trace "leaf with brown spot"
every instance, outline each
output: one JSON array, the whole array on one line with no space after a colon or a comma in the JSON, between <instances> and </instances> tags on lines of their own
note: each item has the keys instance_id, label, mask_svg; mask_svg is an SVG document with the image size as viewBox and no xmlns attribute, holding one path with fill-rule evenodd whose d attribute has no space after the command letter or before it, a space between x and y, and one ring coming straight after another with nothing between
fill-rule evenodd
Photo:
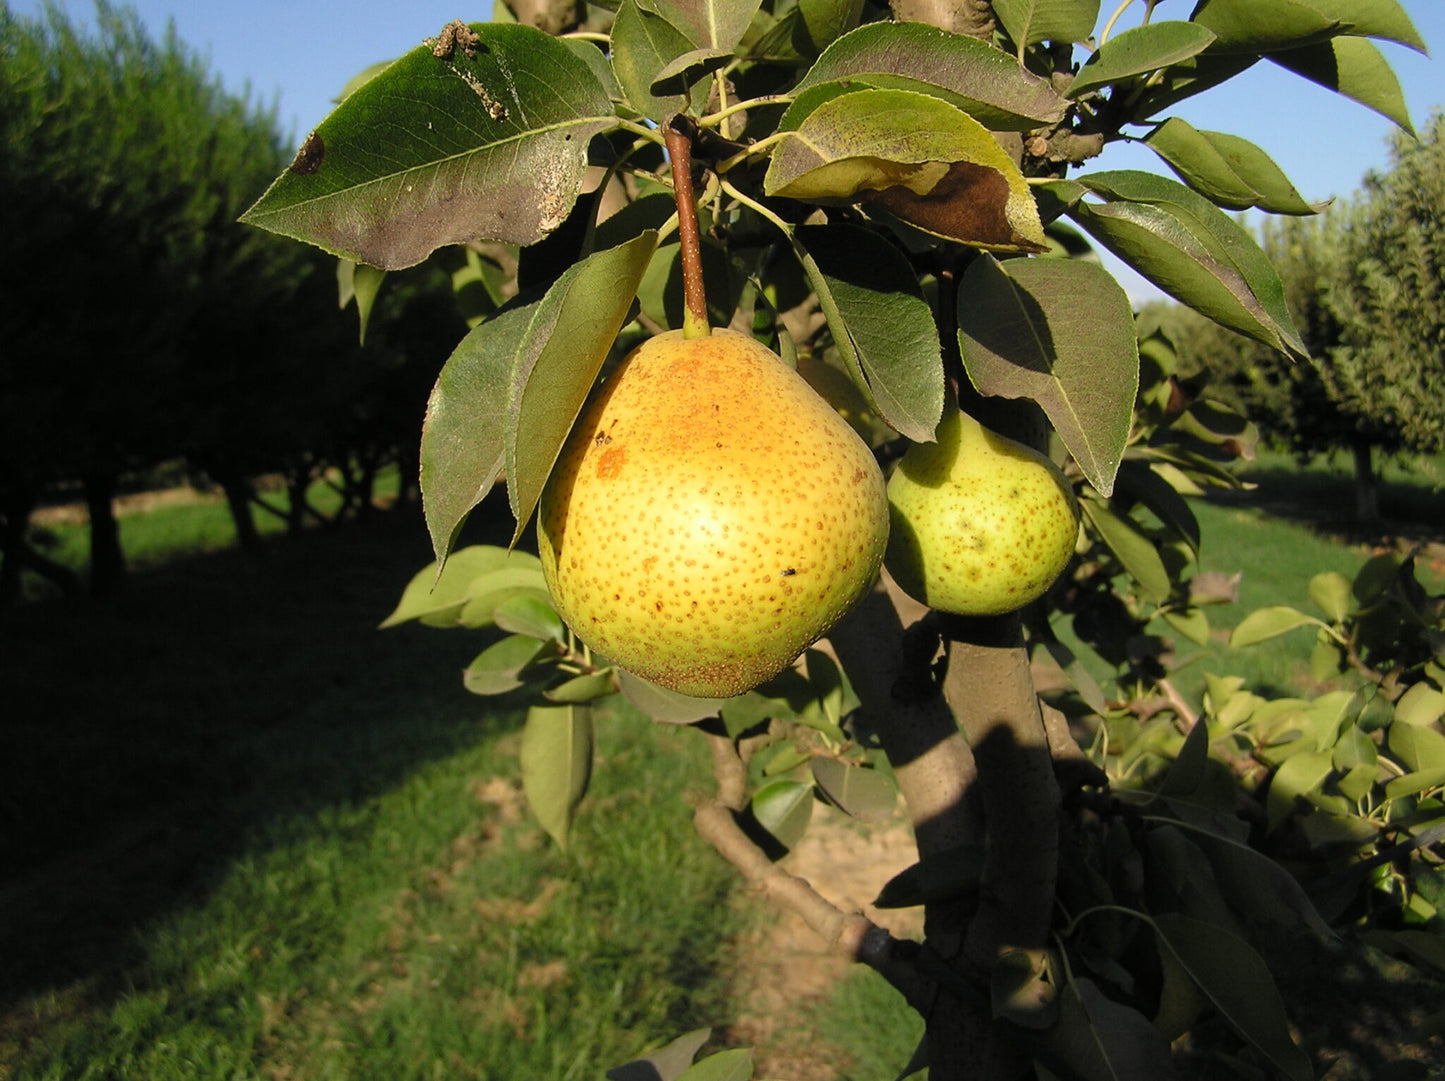
<instances>
[{"instance_id":1,"label":"leaf with brown spot","mask_svg":"<svg viewBox=\"0 0 1445 1081\"><path fill-rule=\"evenodd\" d=\"M780 129L790 132L774 153L763 184L767 194L820 202L865 202L931 234L990 250L1037 252L1048 250L1034 198L1015 163L986 128L955 106L936 97L907 90L862 89L830 96L824 87L795 105L780 121Z\"/></svg>"},{"instance_id":2,"label":"leaf with brown spot","mask_svg":"<svg viewBox=\"0 0 1445 1081\"><path fill-rule=\"evenodd\" d=\"M589 65L568 46L533 28L521 25L475 24L473 46L440 56L428 45L420 45L353 90L308 138L294 162L240 220L315 245L337 255L389 270L416 264L438 247L481 239L531 245L563 222L581 190L590 138L616 124L615 107Z\"/></svg>"}]
</instances>

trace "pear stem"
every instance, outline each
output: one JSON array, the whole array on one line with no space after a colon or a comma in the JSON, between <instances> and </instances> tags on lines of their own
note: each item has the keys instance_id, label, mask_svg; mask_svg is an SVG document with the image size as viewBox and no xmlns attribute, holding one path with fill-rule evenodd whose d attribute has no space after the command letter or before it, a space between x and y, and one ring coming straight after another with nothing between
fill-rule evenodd
<instances>
[{"instance_id":1,"label":"pear stem","mask_svg":"<svg viewBox=\"0 0 1445 1081\"><path fill-rule=\"evenodd\" d=\"M684 289L683 337L687 339L705 338L710 335L701 259L701 246L691 165L691 136L681 115L673 115L663 125L663 133L670 160L677 209L681 265Z\"/></svg>"}]
</instances>

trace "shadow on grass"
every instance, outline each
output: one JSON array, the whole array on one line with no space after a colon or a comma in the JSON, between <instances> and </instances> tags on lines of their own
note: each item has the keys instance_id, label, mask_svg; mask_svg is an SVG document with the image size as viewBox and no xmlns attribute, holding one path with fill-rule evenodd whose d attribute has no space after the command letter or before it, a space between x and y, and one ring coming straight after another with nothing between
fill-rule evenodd
<instances>
[{"instance_id":1,"label":"shadow on grass","mask_svg":"<svg viewBox=\"0 0 1445 1081\"><path fill-rule=\"evenodd\" d=\"M1210 502L1225 506L1254 508L1273 516L1305 524L1322 534L1352 543L1389 544L1397 542L1445 544L1445 491L1436 490L1427 478L1380 480L1378 494L1382 521L1372 524L1360 523L1355 516L1355 489L1352 477L1344 472L1271 463L1240 470L1240 477L1258 487L1248 491L1213 490L1206 495Z\"/></svg>"},{"instance_id":2,"label":"shadow on grass","mask_svg":"<svg viewBox=\"0 0 1445 1081\"><path fill-rule=\"evenodd\" d=\"M466 694L457 675L478 649L476 638L413 625L377 632L408 579L432 557L418 510L410 506L347 529L274 544L262 560L227 551L134 576L118 596L103 602L40 602L0 614L0 983L0 1011L38 992L123 971L138 949L135 929L204 894L225 868L275 825L330 805L362 803L393 786L419 765L453 753L521 717Z\"/></svg>"}]
</instances>

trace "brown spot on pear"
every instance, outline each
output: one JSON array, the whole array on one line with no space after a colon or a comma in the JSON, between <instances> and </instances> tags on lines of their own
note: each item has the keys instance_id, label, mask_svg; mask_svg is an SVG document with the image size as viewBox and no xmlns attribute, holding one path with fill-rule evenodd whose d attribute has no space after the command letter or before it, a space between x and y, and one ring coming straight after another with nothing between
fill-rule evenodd
<instances>
[{"instance_id":1,"label":"brown spot on pear","mask_svg":"<svg viewBox=\"0 0 1445 1081\"><path fill-rule=\"evenodd\" d=\"M967 414L957 411L947 414L937 430L937 442L913 444L902 458L887 484L892 527L885 565L907 594L937 610L962 615L996 615L1016 610L1043 595L1063 571L1075 549L1079 524L1079 508L1067 479L1051 460L1031 448L988 430Z\"/></svg>"},{"instance_id":2,"label":"brown spot on pear","mask_svg":"<svg viewBox=\"0 0 1445 1081\"><path fill-rule=\"evenodd\" d=\"M538 523L539 555L555 605L576 634L594 651L646 679L691 696L719 698L740 694L778 673L830 628L873 583L888 541L886 484L871 452L846 421L773 353L746 335L716 329L708 337L687 339L678 330L657 336L633 351L601 387L576 424L541 495Z\"/></svg>"}]
</instances>

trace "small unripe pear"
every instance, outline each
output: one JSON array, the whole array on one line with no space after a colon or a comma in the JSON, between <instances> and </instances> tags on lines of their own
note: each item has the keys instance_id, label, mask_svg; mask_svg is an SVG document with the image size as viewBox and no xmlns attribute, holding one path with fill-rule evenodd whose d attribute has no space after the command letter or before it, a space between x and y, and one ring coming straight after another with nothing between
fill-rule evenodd
<instances>
[{"instance_id":1,"label":"small unripe pear","mask_svg":"<svg viewBox=\"0 0 1445 1081\"><path fill-rule=\"evenodd\" d=\"M885 564L901 589L935 610L961 615L983 616L1009 613L1040 597L1064 570L1076 546L1080 511L1069 483L1053 461L1029 447L990 431L966 414L955 410L942 420L933 443L913 444L905 454L887 484L892 527Z\"/></svg>"},{"instance_id":2,"label":"small unripe pear","mask_svg":"<svg viewBox=\"0 0 1445 1081\"><path fill-rule=\"evenodd\" d=\"M888 515L884 478L870 450L844 420L771 351L747 336L717 329L706 337L686 338L676 331L658 335L632 352L608 379L574 426L540 498L538 525L539 555L554 602L569 627L593 650L641 677L691 696L720 698L742 693L783 670L847 611L875 579L887 543Z\"/></svg>"}]
</instances>

